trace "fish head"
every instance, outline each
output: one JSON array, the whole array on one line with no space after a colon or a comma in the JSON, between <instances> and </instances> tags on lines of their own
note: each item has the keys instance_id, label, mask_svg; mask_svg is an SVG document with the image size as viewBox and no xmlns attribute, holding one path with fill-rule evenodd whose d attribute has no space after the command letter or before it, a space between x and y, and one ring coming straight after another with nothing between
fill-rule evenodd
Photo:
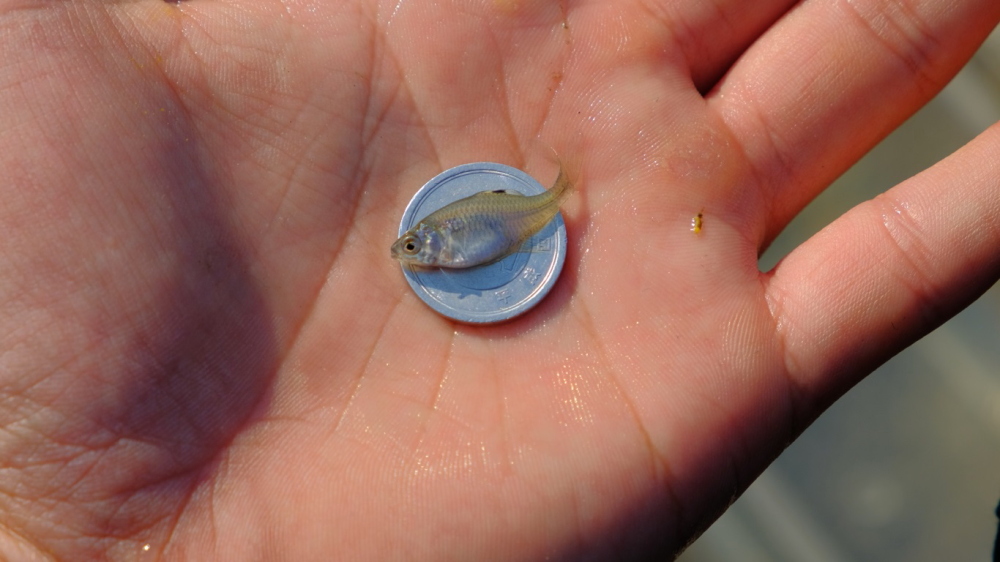
<instances>
[{"instance_id":1,"label":"fish head","mask_svg":"<svg viewBox=\"0 0 1000 562\"><path fill-rule=\"evenodd\" d=\"M424 223L420 223L415 227L407 231L397 240L393 244L391 248L391 256L403 263L421 266L435 266L442 265L441 260L443 254L444 238L441 232L437 229Z\"/></svg>"}]
</instances>

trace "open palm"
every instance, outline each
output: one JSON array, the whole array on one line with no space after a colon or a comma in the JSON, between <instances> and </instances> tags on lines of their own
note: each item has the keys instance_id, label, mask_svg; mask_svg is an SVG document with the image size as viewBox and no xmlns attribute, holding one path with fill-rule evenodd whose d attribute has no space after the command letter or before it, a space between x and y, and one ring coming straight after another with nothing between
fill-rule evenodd
<instances>
[{"instance_id":1,"label":"open palm","mask_svg":"<svg viewBox=\"0 0 1000 562\"><path fill-rule=\"evenodd\" d=\"M998 277L1000 255L1000 131L995 127L944 163L849 213L764 275L757 270L757 254L813 196L945 83L1000 18L996 0L893 2L760 1L432 1L51 3L0 2L0 241L0 522L3 557L225 559L603 559L675 552L707 525L828 403L885 359L972 300ZM556 289L538 308L510 323L492 327L461 326L436 315L413 295L387 251L407 199L431 176L454 165L487 159L522 167L547 184L546 145L575 163L581 182L565 208L571 253ZM703 231L692 232L691 219L702 212Z\"/></svg>"}]
</instances>

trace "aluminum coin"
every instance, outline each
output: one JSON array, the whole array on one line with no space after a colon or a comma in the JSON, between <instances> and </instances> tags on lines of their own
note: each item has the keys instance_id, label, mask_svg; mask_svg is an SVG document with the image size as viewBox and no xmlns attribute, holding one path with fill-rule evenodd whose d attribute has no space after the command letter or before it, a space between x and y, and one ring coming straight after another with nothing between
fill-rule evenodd
<instances>
[{"instance_id":1,"label":"aluminum coin","mask_svg":"<svg viewBox=\"0 0 1000 562\"><path fill-rule=\"evenodd\" d=\"M402 265L404 275L417 296L438 313L457 321L473 324L490 324L506 321L524 313L539 303L553 287L564 265L567 243L565 224L560 213L530 240L530 251L518 251L496 262L467 269L427 268ZM399 237L429 214L453 202L483 191L505 190L526 195L534 195L544 192L545 188L522 170L496 163L480 162L461 165L447 170L428 181L411 199L403 215L399 229Z\"/></svg>"}]
</instances>

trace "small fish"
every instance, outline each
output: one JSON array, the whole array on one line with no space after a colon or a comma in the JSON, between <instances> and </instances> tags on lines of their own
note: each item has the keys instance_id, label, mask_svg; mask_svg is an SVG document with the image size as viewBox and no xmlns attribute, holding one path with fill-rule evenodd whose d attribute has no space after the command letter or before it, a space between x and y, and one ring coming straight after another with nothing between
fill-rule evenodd
<instances>
[{"instance_id":1,"label":"small fish","mask_svg":"<svg viewBox=\"0 0 1000 562\"><path fill-rule=\"evenodd\" d=\"M467 268L494 262L520 249L525 242L548 224L558 213L560 204L570 193L572 185L561 163L559 174L552 188L539 195L526 196L501 190L481 192L449 204L425 217L413 228L409 230L391 246L391 256L403 263L428 267Z\"/></svg>"}]
</instances>

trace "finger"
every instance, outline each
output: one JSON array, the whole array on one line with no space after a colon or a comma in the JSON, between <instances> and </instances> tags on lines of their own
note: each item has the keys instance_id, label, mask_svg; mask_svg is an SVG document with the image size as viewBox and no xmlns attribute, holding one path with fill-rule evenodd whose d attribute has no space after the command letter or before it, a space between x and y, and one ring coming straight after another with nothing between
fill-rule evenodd
<instances>
[{"instance_id":1,"label":"finger","mask_svg":"<svg viewBox=\"0 0 1000 562\"><path fill-rule=\"evenodd\" d=\"M809 399L827 402L857 381L858 373L866 373L979 297L1000 275L1000 126L998 123L954 155L875 199L853 209L791 253L774 271L766 291L778 328L791 378Z\"/></svg>"},{"instance_id":2,"label":"finger","mask_svg":"<svg viewBox=\"0 0 1000 562\"><path fill-rule=\"evenodd\" d=\"M1000 19L1000 4L994 0L889 2L879 0L859 0L855 2L805 2L759 41L724 79L710 101L741 144L771 206L765 210L762 246L766 246L797 212L864 153L936 93L957 72Z\"/></svg>"},{"instance_id":3,"label":"finger","mask_svg":"<svg viewBox=\"0 0 1000 562\"><path fill-rule=\"evenodd\" d=\"M664 0L644 1L644 9L638 12L638 18L663 22L664 29L669 29L676 46L683 55L690 70L692 81L701 92L707 92L742 52L763 33L796 2L792 0L770 0L754 2L735 0L672 2ZM622 4L608 4L616 8Z\"/></svg>"}]
</instances>

